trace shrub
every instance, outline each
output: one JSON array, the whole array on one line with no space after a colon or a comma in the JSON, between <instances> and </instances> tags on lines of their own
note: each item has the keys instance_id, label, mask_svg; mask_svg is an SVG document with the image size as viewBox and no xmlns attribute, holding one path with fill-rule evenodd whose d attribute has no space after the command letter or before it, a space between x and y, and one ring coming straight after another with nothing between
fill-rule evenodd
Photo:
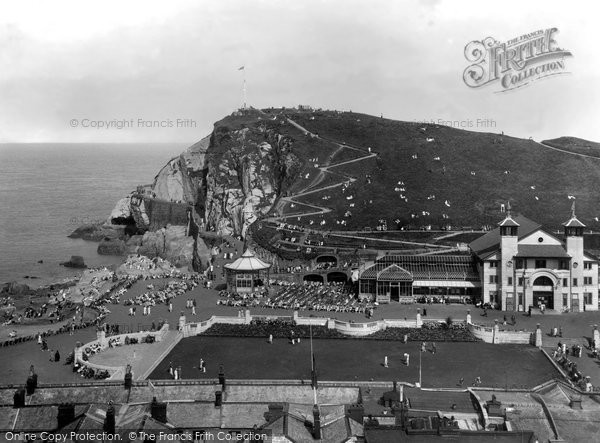
<instances>
[{"instance_id":1,"label":"shrub","mask_svg":"<svg viewBox=\"0 0 600 443\"><path fill-rule=\"evenodd\" d=\"M465 324L453 323L449 326L445 323L424 323L423 328L388 328L363 337L356 337L345 335L334 329L329 329L324 326L312 326L312 336L316 339L365 339L401 341L406 334L409 341L426 341L441 342L446 341L467 342L478 341L467 328ZM211 336L242 337L267 337L272 334L274 338L290 338L292 329L295 337L310 338L310 326L296 325L290 321L280 320L254 320L248 325L213 324L203 335Z\"/></svg>"},{"instance_id":2,"label":"shrub","mask_svg":"<svg viewBox=\"0 0 600 443\"><path fill-rule=\"evenodd\" d=\"M453 323L452 317L448 316L445 321L444 326L447 328L445 329L450 329Z\"/></svg>"}]
</instances>

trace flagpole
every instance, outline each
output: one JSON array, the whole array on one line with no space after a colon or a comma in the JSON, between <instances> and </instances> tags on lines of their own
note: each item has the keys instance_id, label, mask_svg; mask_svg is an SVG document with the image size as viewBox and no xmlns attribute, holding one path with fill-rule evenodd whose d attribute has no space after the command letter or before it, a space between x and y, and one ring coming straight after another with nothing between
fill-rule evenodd
<instances>
[{"instance_id":1,"label":"flagpole","mask_svg":"<svg viewBox=\"0 0 600 443\"><path fill-rule=\"evenodd\" d=\"M245 71L245 67L244 65L243 74L243 108L245 111L247 107L246 88L246 80Z\"/></svg>"},{"instance_id":2,"label":"flagpole","mask_svg":"<svg viewBox=\"0 0 600 443\"><path fill-rule=\"evenodd\" d=\"M422 376L421 363L421 359L422 351L419 351L419 384L419 388L422 388Z\"/></svg>"},{"instance_id":3,"label":"flagpole","mask_svg":"<svg viewBox=\"0 0 600 443\"><path fill-rule=\"evenodd\" d=\"M311 358L311 382L313 389L314 403L316 406L317 402L317 396L316 387L314 382L316 379L316 377L314 373L314 355L313 351L312 330L312 323L313 322L309 323L310 344Z\"/></svg>"},{"instance_id":4,"label":"flagpole","mask_svg":"<svg viewBox=\"0 0 600 443\"><path fill-rule=\"evenodd\" d=\"M243 79L242 95L243 103L243 108L241 109L246 110L247 108L246 90L246 86L245 66L245 65L244 65L239 68L238 67L238 71L242 71Z\"/></svg>"}]
</instances>

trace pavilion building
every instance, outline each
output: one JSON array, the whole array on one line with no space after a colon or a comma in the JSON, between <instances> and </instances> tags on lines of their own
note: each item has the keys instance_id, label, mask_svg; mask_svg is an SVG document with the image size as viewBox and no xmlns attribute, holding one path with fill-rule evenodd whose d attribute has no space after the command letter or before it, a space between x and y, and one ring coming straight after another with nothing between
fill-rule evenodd
<instances>
[{"instance_id":1,"label":"pavilion building","mask_svg":"<svg viewBox=\"0 0 600 443\"><path fill-rule=\"evenodd\" d=\"M371 299L381 303L387 303L394 301L405 303L413 303L417 297L430 297L447 298L452 301L462 302L466 298L470 299L480 295L480 280L476 268L470 255L386 255L377 259L373 265L366 268L359 276L359 297Z\"/></svg>"},{"instance_id":2,"label":"pavilion building","mask_svg":"<svg viewBox=\"0 0 600 443\"><path fill-rule=\"evenodd\" d=\"M564 240L559 239L536 223L522 216L512 216L508 204L506 218L500 222L498 228L475 240L469 245L473 253L481 279L483 303L490 303L503 310L512 311L526 311L530 307L579 312L586 310L598 310L598 259L583 250L583 232L585 225L577 219L573 205L570 219L563 223Z\"/></svg>"},{"instance_id":3,"label":"pavilion building","mask_svg":"<svg viewBox=\"0 0 600 443\"><path fill-rule=\"evenodd\" d=\"M226 274L227 290L231 292L240 293L251 293L264 288L264 281L268 281L269 271L271 264L266 263L261 260L248 248L238 259L231 263L224 265Z\"/></svg>"}]
</instances>

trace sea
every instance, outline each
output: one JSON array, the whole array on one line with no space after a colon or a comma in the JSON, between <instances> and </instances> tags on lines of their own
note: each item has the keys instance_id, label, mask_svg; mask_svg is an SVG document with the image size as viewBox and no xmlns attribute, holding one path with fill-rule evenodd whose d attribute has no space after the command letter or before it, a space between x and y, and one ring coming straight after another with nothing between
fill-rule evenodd
<instances>
[{"instance_id":1,"label":"sea","mask_svg":"<svg viewBox=\"0 0 600 443\"><path fill-rule=\"evenodd\" d=\"M60 266L60 262L68 261L72 255L82 255L88 267L118 265L124 258L96 254L98 243L77 239L71 239L67 236L82 224L106 220L118 200L128 195L139 185L152 183L156 174L170 159L180 154L189 145L179 143L165 144L0 144L0 284L11 281L26 283L31 287L38 287L80 274L80 271Z\"/></svg>"}]
</instances>

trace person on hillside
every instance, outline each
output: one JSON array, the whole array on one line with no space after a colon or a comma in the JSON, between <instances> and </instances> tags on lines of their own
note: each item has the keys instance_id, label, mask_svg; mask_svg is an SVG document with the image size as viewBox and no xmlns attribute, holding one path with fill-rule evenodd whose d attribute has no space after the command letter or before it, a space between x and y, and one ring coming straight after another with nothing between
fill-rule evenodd
<instances>
[{"instance_id":1,"label":"person on hillside","mask_svg":"<svg viewBox=\"0 0 600 443\"><path fill-rule=\"evenodd\" d=\"M56 350L55 354L54 355L54 360L55 362L59 362L60 360L60 355L59 350Z\"/></svg>"},{"instance_id":2,"label":"person on hillside","mask_svg":"<svg viewBox=\"0 0 600 443\"><path fill-rule=\"evenodd\" d=\"M384 367L386 368L390 367L388 365L388 356L385 356L384 359Z\"/></svg>"}]
</instances>

